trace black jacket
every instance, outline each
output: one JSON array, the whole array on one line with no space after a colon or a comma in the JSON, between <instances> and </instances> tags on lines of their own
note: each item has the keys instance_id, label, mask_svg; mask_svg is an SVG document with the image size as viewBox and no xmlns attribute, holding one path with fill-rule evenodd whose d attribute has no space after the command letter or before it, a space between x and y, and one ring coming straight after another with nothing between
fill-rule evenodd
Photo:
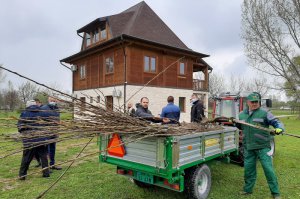
<instances>
[{"instance_id":1,"label":"black jacket","mask_svg":"<svg viewBox=\"0 0 300 199\"><path fill-rule=\"evenodd\" d=\"M192 107L191 110L191 122L201 122L203 117L205 117L204 112L204 108L203 103L199 100L198 100L194 102Z\"/></svg>"},{"instance_id":2,"label":"black jacket","mask_svg":"<svg viewBox=\"0 0 300 199\"><path fill-rule=\"evenodd\" d=\"M149 111L147 107L146 109L144 108L140 105L137 109L135 113L135 114L137 117L146 118L152 118L153 116L150 110Z\"/></svg>"}]
</instances>

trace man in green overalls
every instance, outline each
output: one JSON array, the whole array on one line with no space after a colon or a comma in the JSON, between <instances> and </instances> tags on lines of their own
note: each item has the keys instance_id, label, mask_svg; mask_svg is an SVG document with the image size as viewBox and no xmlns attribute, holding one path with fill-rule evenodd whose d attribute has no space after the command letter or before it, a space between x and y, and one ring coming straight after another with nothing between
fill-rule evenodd
<instances>
[{"instance_id":1,"label":"man in green overalls","mask_svg":"<svg viewBox=\"0 0 300 199\"><path fill-rule=\"evenodd\" d=\"M252 193L255 183L257 174L256 169L256 164L258 158L261 163L272 195L276 199L280 198L279 188L276 175L273 168L272 157L268 153L270 150L270 144L271 136L269 132L245 125L242 124L241 126L243 133L244 157L244 179L245 183L244 188L242 195L247 195ZM262 127L267 128L271 125L275 128L275 133L278 134L282 133L284 130L282 123L273 116L271 112L260 108L260 96L256 93L251 93L247 98L247 104L249 108L245 110L239 114L239 120Z\"/></svg>"}]
</instances>

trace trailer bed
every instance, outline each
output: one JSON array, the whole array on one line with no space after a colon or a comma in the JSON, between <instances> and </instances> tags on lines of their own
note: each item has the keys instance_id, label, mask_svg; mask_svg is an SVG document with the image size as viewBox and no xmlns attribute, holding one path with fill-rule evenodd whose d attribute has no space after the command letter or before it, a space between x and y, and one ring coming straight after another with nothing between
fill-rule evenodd
<instances>
[{"instance_id":1,"label":"trailer bed","mask_svg":"<svg viewBox=\"0 0 300 199\"><path fill-rule=\"evenodd\" d=\"M206 132L195 132L191 134L171 136L145 137L145 135L131 135L119 133L118 134L126 153L120 157L109 154L109 144L112 138L112 135L104 135L100 136L99 143L101 152L99 157L101 162L117 165L117 171L119 174L126 175L132 178L145 183L153 184L178 191L184 191L184 176L185 170L211 160L221 157L225 157L232 153L237 153L239 145L239 133L236 127L224 127L223 129ZM168 185L173 185L175 184L179 185L173 187Z\"/></svg>"}]
</instances>

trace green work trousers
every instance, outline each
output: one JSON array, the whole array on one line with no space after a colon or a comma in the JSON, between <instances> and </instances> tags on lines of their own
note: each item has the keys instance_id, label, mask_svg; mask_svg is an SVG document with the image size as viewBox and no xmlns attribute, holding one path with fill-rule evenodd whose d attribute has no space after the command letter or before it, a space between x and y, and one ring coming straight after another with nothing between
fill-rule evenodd
<instances>
[{"instance_id":1,"label":"green work trousers","mask_svg":"<svg viewBox=\"0 0 300 199\"><path fill-rule=\"evenodd\" d=\"M262 148L264 149L249 150L245 150L244 153L244 178L245 182L244 189L245 192L252 193L254 185L255 185L257 173L256 168L257 158L260 161L270 189L272 195L275 196L280 196L279 189L277 178L273 168L272 157L267 154L270 150L269 148Z\"/></svg>"}]
</instances>

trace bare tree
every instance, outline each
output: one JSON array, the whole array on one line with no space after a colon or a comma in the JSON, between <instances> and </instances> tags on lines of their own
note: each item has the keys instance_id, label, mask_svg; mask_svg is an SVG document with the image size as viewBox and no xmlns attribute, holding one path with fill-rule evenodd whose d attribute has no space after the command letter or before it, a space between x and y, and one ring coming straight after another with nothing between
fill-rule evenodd
<instances>
[{"instance_id":1,"label":"bare tree","mask_svg":"<svg viewBox=\"0 0 300 199\"><path fill-rule=\"evenodd\" d=\"M246 84L245 89L247 91L254 92L252 91L258 92L263 96L267 96L270 90L270 85L269 87L268 79L264 76L258 74L253 78L249 79L245 84Z\"/></svg>"},{"instance_id":2,"label":"bare tree","mask_svg":"<svg viewBox=\"0 0 300 199\"><path fill-rule=\"evenodd\" d=\"M15 90L13 85L11 81L8 81L8 89L3 92L4 106L5 110L9 109L11 111L16 110L14 109L18 106L19 102L18 94L16 90Z\"/></svg>"},{"instance_id":3,"label":"bare tree","mask_svg":"<svg viewBox=\"0 0 300 199\"><path fill-rule=\"evenodd\" d=\"M228 84L227 88L228 88L230 92L236 93L246 91L246 86L244 77L233 75L235 74L231 74Z\"/></svg>"},{"instance_id":4,"label":"bare tree","mask_svg":"<svg viewBox=\"0 0 300 199\"><path fill-rule=\"evenodd\" d=\"M225 91L225 80L223 76L222 75L218 75L215 73L214 73L209 76L209 91L210 97L216 96L216 95L220 94L220 93Z\"/></svg>"},{"instance_id":5,"label":"bare tree","mask_svg":"<svg viewBox=\"0 0 300 199\"><path fill-rule=\"evenodd\" d=\"M300 4L299 0L244 0L242 7L242 24L243 30L242 35L245 51L251 66L258 70L277 78L281 78L287 84L282 84L281 88L291 90L298 102L300 99L300 67L295 61L295 57L299 56L300 42ZM284 87L288 84L288 88Z\"/></svg>"},{"instance_id":6,"label":"bare tree","mask_svg":"<svg viewBox=\"0 0 300 199\"><path fill-rule=\"evenodd\" d=\"M3 69L0 68L0 84L4 82L6 77L5 73L4 73ZM0 66L2 66L1 63Z\"/></svg>"},{"instance_id":7,"label":"bare tree","mask_svg":"<svg viewBox=\"0 0 300 199\"><path fill-rule=\"evenodd\" d=\"M38 86L34 84L32 84L32 83L28 81L23 83L18 87L18 94L21 100L24 104L26 104L26 100L27 101L34 98L37 93L39 90Z\"/></svg>"},{"instance_id":8,"label":"bare tree","mask_svg":"<svg viewBox=\"0 0 300 199\"><path fill-rule=\"evenodd\" d=\"M4 94L3 90L0 89L0 109L3 109L5 105ZM4 82L6 77L6 75L4 73L3 69L0 68L0 84ZM3 65L1 64L0 64L1 67Z\"/></svg>"}]
</instances>

